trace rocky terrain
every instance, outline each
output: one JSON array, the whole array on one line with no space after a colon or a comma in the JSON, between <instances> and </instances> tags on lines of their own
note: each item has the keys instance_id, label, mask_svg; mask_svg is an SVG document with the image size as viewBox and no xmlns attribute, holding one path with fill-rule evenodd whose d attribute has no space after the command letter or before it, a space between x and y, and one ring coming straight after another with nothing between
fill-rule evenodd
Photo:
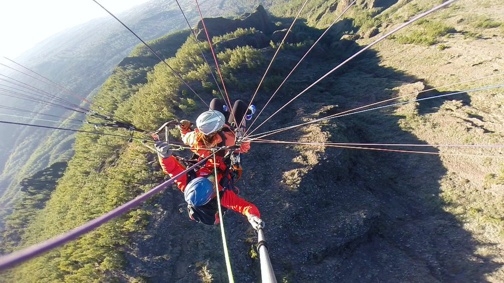
<instances>
[{"instance_id":1,"label":"rocky terrain","mask_svg":"<svg viewBox=\"0 0 504 283\"><path fill-rule=\"evenodd\" d=\"M299 127L253 141L251 151L242 157L244 174L237 184L243 197L255 203L261 212L271 260L278 282L504 282L504 211L503 207L504 171L502 148L483 145L501 145L504 140L504 122L502 81L504 22L504 4L496 0L477 1L473 0L460 1L374 46L308 90L308 86L344 60L409 18L440 1L357 1L359 9L336 25L328 36L300 66L277 97L267 105L271 92L261 90L254 102L258 109L264 109L259 122L286 106L254 134L310 121L385 100L390 106ZM176 188L169 188L143 206L150 214L145 231L135 234L126 247L124 261L125 269L112 272L111 277L121 282L228 282L220 229L188 221L182 196ZM259 48L268 59L287 30L273 22L286 19L269 15L261 6L255 12L234 20L219 18L206 21L214 37L238 28L255 27L260 33L224 40L217 45L218 50L247 45ZM259 260L255 247L257 236L244 217L228 211L225 217L227 244L235 282L260 282ZM296 45L306 35L321 34L321 30L301 24L289 41L293 45L280 52L270 77L295 65L303 54ZM323 19L330 13L343 10L352 1L324 2L312 1L306 24L314 18ZM231 99L249 99L255 89L231 92ZM148 158L155 176L161 175L152 153ZM249 81L251 75L236 74L236 80ZM306 92L290 104L285 104L300 92ZM414 101L444 94L452 95L428 100ZM404 144L401 148L382 144ZM294 1L284 1L286 5L295 5ZM203 37L200 23L198 37Z\"/></svg>"},{"instance_id":2,"label":"rocky terrain","mask_svg":"<svg viewBox=\"0 0 504 283\"><path fill-rule=\"evenodd\" d=\"M266 223L265 233L268 240L271 259L279 282L501 282L504 278L503 267L502 208L489 212L487 207L498 207L502 202L502 184L488 181L488 174L498 174L502 167L502 158L483 157L503 154L497 149L469 150L428 146L439 144L486 144L503 142L502 90L467 92L441 99L409 104L349 116L299 128L276 135L270 139L303 143L323 143L340 142L422 144L427 147L405 149L433 153L427 154L361 150L297 144L268 144L254 143L251 152L244 157L245 175L239 183L243 196L257 204ZM481 37L467 38L471 22L465 18L476 1L462 1L437 16L453 24L456 31L435 45L402 44L390 39L350 63L343 72L333 75L290 105L267 124L263 131L312 120L367 104L400 96L406 101L442 93L456 92L501 82L502 52L502 29L481 30ZM176 190L168 190L154 202L159 203L147 234L139 236L131 251L130 274L145 275L149 282L191 282L227 282L219 229L187 222L182 199ZM254 251L255 233L241 216L230 213L224 218L235 282L258 282L260 275L258 258ZM331 68L312 58L290 86L298 92L302 91L309 78L317 78ZM392 27L382 26L373 32L354 37L362 47L370 43ZM346 50L325 50L325 52L353 52L360 47L352 43L345 43ZM283 105L282 101L273 101L263 115L267 116ZM487 8L503 22L502 4ZM411 6L392 1L399 14ZM262 107L268 98L261 93L256 103ZM423 92L432 87L441 87L437 92ZM490 214L494 222L482 221ZM215 19L214 27L223 26ZM157 264L149 263L152 257Z\"/></svg>"}]
</instances>

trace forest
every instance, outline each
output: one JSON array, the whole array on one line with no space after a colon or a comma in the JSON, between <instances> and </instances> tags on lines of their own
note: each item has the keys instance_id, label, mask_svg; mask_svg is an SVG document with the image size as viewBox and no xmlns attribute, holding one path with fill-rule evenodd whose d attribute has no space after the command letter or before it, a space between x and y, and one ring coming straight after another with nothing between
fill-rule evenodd
<instances>
[{"instance_id":1,"label":"forest","mask_svg":"<svg viewBox=\"0 0 504 283\"><path fill-rule=\"evenodd\" d=\"M104 213L133 198L140 193L151 188L164 178L158 167L152 165L154 158L139 142L128 143L128 132L119 130L103 128L104 133L120 133L122 137L78 133L73 147L74 153L63 176L56 178L58 185L48 201L46 191L41 190L33 200L28 192L20 201L23 205L16 208L15 212L29 215L12 216L7 223L9 228L21 221L24 225L13 230L7 229L5 239L12 237L13 231L24 230L17 245L7 246L5 251L12 251L14 246L29 245L56 235L79 225ZM93 101L92 110L110 115L121 121L129 122L139 128L152 129L170 119L195 116L206 106L194 96L166 65L172 67L189 84L208 101L218 93L211 93L216 88L209 75L210 67L199 54L204 51L210 57L210 49L207 43L196 43L186 32L163 37L152 42L152 46L163 52L163 56L170 57L165 64L157 62L152 55L145 54L145 46L140 46L122 61L103 85ZM128 245L130 235L145 228L152 203L145 206L61 249L38 258L16 271L16 278L22 281L57 280L74 281L102 280L120 268L124 259L119 247ZM241 93L257 85L257 81L245 79L251 72L259 72L259 67L266 65L267 57L261 50L245 45L223 49L217 54L228 91ZM257 34L257 29L239 29L232 33L212 38L216 48L236 38ZM39 203L32 205L39 209L44 208L43 213L38 214L23 207L38 199ZM264 87L272 90L274 81L265 80ZM301 44L291 44L293 50L307 49ZM44 269L48 277L42 277L34 271ZM92 131L94 127L84 125L81 129ZM283 65L274 70L280 77ZM89 117L90 122L98 122L99 118ZM99 260L99 273L95 268ZM35 175L34 180L41 178Z\"/></svg>"},{"instance_id":2,"label":"forest","mask_svg":"<svg viewBox=\"0 0 504 283\"><path fill-rule=\"evenodd\" d=\"M470 5L452 5L435 17L418 21L409 30L390 37L383 48L369 49L313 87L312 83L396 24L404 21L440 2L396 1L361 1L333 26L312 51L312 46L340 12L350 5L349 1L311 1L282 44L284 34L304 1L274 1L267 11L261 8L234 20L237 26L232 32L213 30L212 45L224 82L218 82L212 73L217 70L209 43L196 40L189 30L174 32L148 42L164 60L160 62L142 43L119 63L94 96L91 110L150 131L173 119L195 120L213 97L221 97L223 84L233 99L249 100L257 87L258 95L253 104L265 110L263 121L281 107L286 107L281 114L261 128L263 132L322 118L347 110L393 98L403 102L386 109L309 125L254 143L250 155L244 157L245 177L238 183L245 197L255 202L264 214L276 276L283 282L366 282L387 281L444 282L498 281L502 279L503 214L500 189L504 186L504 166L500 158L463 157L457 150L438 148L437 143L498 144L504 132L490 113L502 118L502 91L484 90L479 98L468 90L442 99L420 102L415 99L453 92L455 88L424 94L433 85L448 85L448 81L425 80L427 71L403 58L387 53L408 48L428 65L428 59L449 52L462 42L493 38L486 33L504 35L504 18L495 15L485 21L482 17L464 23L458 15L467 15ZM4 282L227 282L218 230L191 222L179 209L184 199L174 187L167 190L117 219L68 244L2 273ZM52 165L23 180L12 214L5 221L0 252L4 254L38 243L81 225L125 203L167 179L157 163L156 155L141 144L149 135L118 128L93 126L106 121L90 114L72 144L72 157L66 162L55 160ZM242 216L227 214L226 219L237 282L258 282L260 271L254 247L256 235ZM428 154L404 154L326 146L337 143L366 145L377 142L422 145ZM307 51L311 51L282 88L278 87ZM479 155L501 155L500 149L479 149ZM483 59L471 76L490 68ZM301 90L307 93L291 105L287 105ZM259 14L268 21L264 22L251 21ZM269 95L274 92L276 96L269 106ZM171 134L174 140L180 137L175 129ZM261 79L268 66L268 75Z\"/></svg>"}]
</instances>

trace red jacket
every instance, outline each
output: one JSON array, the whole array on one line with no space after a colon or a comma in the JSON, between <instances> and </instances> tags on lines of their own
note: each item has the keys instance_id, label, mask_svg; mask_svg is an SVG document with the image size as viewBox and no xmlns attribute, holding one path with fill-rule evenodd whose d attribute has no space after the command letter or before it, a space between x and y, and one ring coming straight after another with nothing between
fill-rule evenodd
<instances>
[{"instance_id":1,"label":"red jacket","mask_svg":"<svg viewBox=\"0 0 504 283\"><path fill-rule=\"evenodd\" d=\"M216 147L223 142L223 146L235 146L236 135L228 125L224 125L224 127L221 131L222 134L216 134L209 139L211 140L206 142L202 137L202 133L197 128L193 130L189 128L179 128L180 130L181 136L183 143L190 146L190 150L201 158L205 158L213 153L211 149ZM215 166L222 172L226 170L226 165L223 159L222 155L217 154L215 157ZM241 153L247 153L250 149L250 142L248 141L241 142L240 149L236 149L236 152ZM204 165L207 169L208 172L213 172L214 168L214 159L210 158Z\"/></svg>"},{"instance_id":2,"label":"red jacket","mask_svg":"<svg viewBox=\"0 0 504 283\"><path fill-rule=\"evenodd\" d=\"M224 190L219 184L219 191L222 191L221 205L226 208L233 210L242 214L246 216L252 215L256 216L260 219L260 213L257 207L253 204L241 198L237 195L231 190ZM173 155L163 159L160 156L159 160L164 172L172 177L180 173L186 169L183 165L179 163L177 159ZM188 182L188 178L186 173L179 178L175 181L179 189L180 189L183 193ZM214 171L210 172L204 167L196 172L197 177L206 177ZM218 171L218 184L222 177L222 173Z\"/></svg>"},{"instance_id":3,"label":"red jacket","mask_svg":"<svg viewBox=\"0 0 504 283\"><path fill-rule=\"evenodd\" d=\"M205 157L213 153L212 152L211 149L217 147L223 140L220 134L215 134L210 142L205 143L204 141L198 139L198 135L201 134L197 128L193 130L189 129L180 128L181 137L184 144L189 145L194 153L201 157ZM228 125L224 125L223 130L220 130L223 135L224 139L224 146L231 146L235 145L236 135L233 131ZM246 141L241 143L240 147L237 151L240 153L245 153L249 151L250 147L250 142Z\"/></svg>"}]
</instances>

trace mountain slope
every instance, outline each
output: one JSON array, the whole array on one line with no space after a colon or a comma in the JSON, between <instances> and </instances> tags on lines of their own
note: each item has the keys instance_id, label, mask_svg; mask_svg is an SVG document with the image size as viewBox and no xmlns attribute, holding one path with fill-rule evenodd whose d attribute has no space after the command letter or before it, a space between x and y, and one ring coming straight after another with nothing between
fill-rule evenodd
<instances>
[{"instance_id":1,"label":"mountain slope","mask_svg":"<svg viewBox=\"0 0 504 283\"><path fill-rule=\"evenodd\" d=\"M499 282L503 280L502 237L502 162L500 148L480 148L471 151L446 145L495 144L502 140L502 90L472 92L467 89L499 83L500 48L490 48L501 39L502 3L488 1L493 13L478 9L498 27L480 29L473 21L460 21L475 14L475 1L465 1L441 12L367 51L307 91L262 127L260 132L309 121L387 99L410 102L305 126L266 138L290 143L253 143L251 152L243 157L245 172L238 185L243 196L257 204L266 223L265 231L277 280L285 282L404 282ZM219 229L190 222L181 210L184 202L180 192L169 188L140 208L79 240L19 268L16 281L59 280L87 280L131 282L227 282ZM76 154L47 207L39 216L39 225L30 228L33 236L28 243L53 235L59 231L44 231L44 227L71 228L124 202L162 180L154 155L138 144L111 137L82 137L77 138ZM263 120L345 59L395 26L438 1L365 1L330 34L304 62L264 112ZM110 98L113 82L121 82L127 94L116 101L115 115L126 115L138 127L151 129L171 118L194 118L206 107L161 63L147 74L139 51L140 58L126 60L97 97L97 104L115 105ZM232 99L249 99L274 53L274 49L261 43L277 45L282 38L253 28L213 38ZM256 240L254 232L242 216L228 212L224 221L236 282L255 282L259 277L258 260L252 246ZM298 23L288 45L281 50L254 102L261 110L277 86L322 31ZM215 86L196 46L189 39L168 63L180 70L186 80L209 102ZM362 143L376 150L360 150L320 145L341 142ZM369 143L414 144L399 152ZM412 100L455 92L452 96L416 102ZM423 30L429 37L416 42L417 30ZM344 4L332 2L331 11L341 11ZM483 52L461 52L475 45ZM328 16L326 6L320 6L319 15ZM421 92L432 87L443 87L437 92ZM372 6L387 2L386 9ZM472 36L478 29L482 36ZM467 80L468 73L476 80ZM45 274L34 272L43 269Z\"/></svg>"},{"instance_id":2,"label":"mountain slope","mask_svg":"<svg viewBox=\"0 0 504 283\"><path fill-rule=\"evenodd\" d=\"M111 17L94 20L67 30L51 37L16 59L19 63L57 83L59 87L52 84L43 84L31 78L14 72L13 77L30 85L60 96L71 102L86 107L91 106L86 102L96 93L98 88L112 72L115 67L140 43L138 39ZM49 166L56 160L68 159L72 154L71 146L75 137L71 133L34 128L0 124L0 131L13 134L3 136L0 145L0 166L3 170L0 176L0 202L6 210L0 213L8 215L8 210L19 191L19 183L23 178ZM175 31L189 28L177 4L159 0L153 0L130 11L117 15L126 25L145 41L151 40ZM212 1L202 1L201 6L207 16L229 14L254 6L256 1L229 4L229 1ZM3 102L8 105L21 108L32 107L38 111L71 118L84 119L83 115L72 116L72 112L61 108L38 105L18 99L12 99ZM194 8L183 6L186 10L185 15L190 23L195 24L200 15ZM35 120L32 124L45 124ZM63 86L68 91L61 91ZM101 113L108 116L112 113ZM104 112L97 108L96 112ZM49 126L56 126L52 122ZM56 147L58 151L51 150Z\"/></svg>"}]
</instances>

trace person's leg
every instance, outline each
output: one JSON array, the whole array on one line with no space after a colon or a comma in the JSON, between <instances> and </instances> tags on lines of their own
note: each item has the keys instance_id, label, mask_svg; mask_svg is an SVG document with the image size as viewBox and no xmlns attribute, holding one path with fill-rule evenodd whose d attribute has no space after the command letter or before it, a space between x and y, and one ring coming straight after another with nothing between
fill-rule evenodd
<instances>
[{"instance_id":1,"label":"person's leg","mask_svg":"<svg viewBox=\"0 0 504 283\"><path fill-rule=\"evenodd\" d=\"M213 98L211 102L210 103L209 110L215 110L219 111L225 116L225 120L227 121L229 120L229 116L230 114L224 100L216 98Z\"/></svg>"},{"instance_id":2,"label":"person's leg","mask_svg":"<svg viewBox=\"0 0 504 283\"><path fill-rule=\"evenodd\" d=\"M230 125L234 125L237 126L240 121L244 127L245 125L245 118L244 118L247 112L247 104L241 100L236 100L234 104L230 115L228 121Z\"/></svg>"}]
</instances>

